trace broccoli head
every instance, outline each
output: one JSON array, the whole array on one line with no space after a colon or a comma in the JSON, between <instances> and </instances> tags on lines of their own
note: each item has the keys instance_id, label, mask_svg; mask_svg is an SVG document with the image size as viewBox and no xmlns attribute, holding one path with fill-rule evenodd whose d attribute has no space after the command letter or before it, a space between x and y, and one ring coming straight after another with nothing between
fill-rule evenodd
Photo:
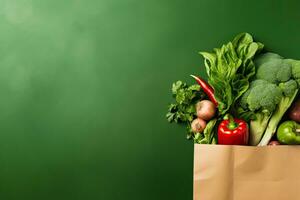
<instances>
[{"instance_id":1,"label":"broccoli head","mask_svg":"<svg viewBox=\"0 0 300 200\"><path fill-rule=\"evenodd\" d=\"M264 63L270 61L268 60L278 59L282 59L284 58L279 55L274 53L268 52L263 54L262 54L257 57L256 57L254 61L256 66L258 66Z\"/></svg>"},{"instance_id":2,"label":"broccoli head","mask_svg":"<svg viewBox=\"0 0 300 200\"><path fill-rule=\"evenodd\" d=\"M262 55L256 60L255 59L256 69L257 67L256 79L260 79L265 80L271 83L275 83L277 84L281 82L285 82L289 80L291 78L292 74L292 65L284 59L279 56L279 55L271 53L267 53Z\"/></svg>"},{"instance_id":3,"label":"broccoli head","mask_svg":"<svg viewBox=\"0 0 300 200\"><path fill-rule=\"evenodd\" d=\"M250 87L241 99L241 104L243 108L247 108L251 111L260 111L258 110L272 112L274 111L276 106L280 101L282 97L282 93L280 89L277 85L264 80L256 80L251 82Z\"/></svg>"},{"instance_id":4,"label":"broccoli head","mask_svg":"<svg viewBox=\"0 0 300 200\"><path fill-rule=\"evenodd\" d=\"M289 97L290 97L294 94L298 87L298 85L296 81L291 79L292 80L286 81L288 82L281 83L280 82L279 87L284 95L284 96Z\"/></svg>"},{"instance_id":5,"label":"broccoli head","mask_svg":"<svg viewBox=\"0 0 300 200\"><path fill-rule=\"evenodd\" d=\"M286 61L292 65L292 75L293 79L297 81L298 85L300 85L300 61L291 59L286 59Z\"/></svg>"}]
</instances>

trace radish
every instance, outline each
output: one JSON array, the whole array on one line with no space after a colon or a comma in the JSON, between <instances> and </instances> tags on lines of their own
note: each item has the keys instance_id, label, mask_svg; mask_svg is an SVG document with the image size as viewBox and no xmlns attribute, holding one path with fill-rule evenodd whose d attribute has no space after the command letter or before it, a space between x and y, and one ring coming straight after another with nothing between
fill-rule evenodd
<instances>
[{"instance_id":1,"label":"radish","mask_svg":"<svg viewBox=\"0 0 300 200\"><path fill-rule=\"evenodd\" d=\"M216 112L216 107L213 102L212 102L208 100L202 100L197 103L196 106L197 117L203 119L207 121L213 118Z\"/></svg>"},{"instance_id":2,"label":"radish","mask_svg":"<svg viewBox=\"0 0 300 200\"><path fill-rule=\"evenodd\" d=\"M200 118L197 118L193 120L191 124L192 131L195 133L199 133L203 132L204 128L205 130L206 125L206 121L204 121L204 120Z\"/></svg>"}]
</instances>

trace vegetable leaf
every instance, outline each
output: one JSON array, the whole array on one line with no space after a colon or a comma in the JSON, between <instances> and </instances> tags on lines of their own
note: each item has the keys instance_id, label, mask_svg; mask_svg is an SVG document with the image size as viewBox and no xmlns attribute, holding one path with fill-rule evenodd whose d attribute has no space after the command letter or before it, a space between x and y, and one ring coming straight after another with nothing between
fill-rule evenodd
<instances>
[{"instance_id":1,"label":"vegetable leaf","mask_svg":"<svg viewBox=\"0 0 300 200\"><path fill-rule=\"evenodd\" d=\"M235 103L246 91L249 87L249 81L255 74L255 66L252 59L263 47L263 44L254 42L252 36L247 33L241 33L234 38L232 42L227 43L220 48L215 48L213 53L201 52L200 53L204 58L205 67L209 78L208 81L210 85L214 88L215 96L219 104L218 109L220 114L222 115L229 111L233 107Z\"/></svg>"}]
</instances>

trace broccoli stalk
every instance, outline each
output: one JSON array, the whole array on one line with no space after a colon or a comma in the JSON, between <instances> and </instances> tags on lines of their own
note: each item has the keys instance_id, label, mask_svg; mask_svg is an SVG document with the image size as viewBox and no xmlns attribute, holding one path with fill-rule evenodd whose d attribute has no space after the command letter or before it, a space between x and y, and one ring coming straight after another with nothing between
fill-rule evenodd
<instances>
[{"instance_id":1,"label":"broccoli stalk","mask_svg":"<svg viewBox=\"0 0 300 200\"><path fill-rule=\"evenodd\" d=\"M264 146L268 144L274 134L275 134L277 127L283 116L288 109L290 107L298 93L299 89L297 89L293 92L295 93L291 96L287 96L283 97L277 106L277 107L269 121L269 122L263 137L258 145L259 146Z\"/></svg>"},{"instance_id":2,"label":"broccoli stalk","mask_svg":"<svg viewBox=\"0 0 300 200\"><path fill-rule=\"evenodd\" d=\"M255 120L251 120L250 123L250 134L249 141L250 145L255 146L260 142L268 124L269 120L271 117L272 116L270 112L259 112L255 114Z\"/></svg>"}]
</instances>

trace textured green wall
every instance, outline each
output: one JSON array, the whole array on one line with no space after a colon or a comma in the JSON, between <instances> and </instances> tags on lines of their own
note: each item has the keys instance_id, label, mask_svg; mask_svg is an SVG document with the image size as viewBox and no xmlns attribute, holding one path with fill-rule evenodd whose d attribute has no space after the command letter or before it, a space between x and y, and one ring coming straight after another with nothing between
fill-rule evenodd
<instances>
[{"instance_id":1,"label":"textured green wall","mask_svg":"<svg viewBox=\"0 0 300 200\"><path fill-rule=\"evenodd\" d=\"M285 56L300 58L300 2L296 0L255 0L251 1L231 0L194 0L190 1L176 0L0 0L0 200L19 200L23 199L38 200L117 200L121 199L140 200L192 199L193 144L185 140L184 128L168 124L164 117L167 105L171 101L170 88L172 81L181 79L191 82L189 73L204 74L202 65L203 61L196 53L200 50L209 50L231 39L236 34L243 31L248 31L269 48Z\"/></svg>"}]
</instances>

